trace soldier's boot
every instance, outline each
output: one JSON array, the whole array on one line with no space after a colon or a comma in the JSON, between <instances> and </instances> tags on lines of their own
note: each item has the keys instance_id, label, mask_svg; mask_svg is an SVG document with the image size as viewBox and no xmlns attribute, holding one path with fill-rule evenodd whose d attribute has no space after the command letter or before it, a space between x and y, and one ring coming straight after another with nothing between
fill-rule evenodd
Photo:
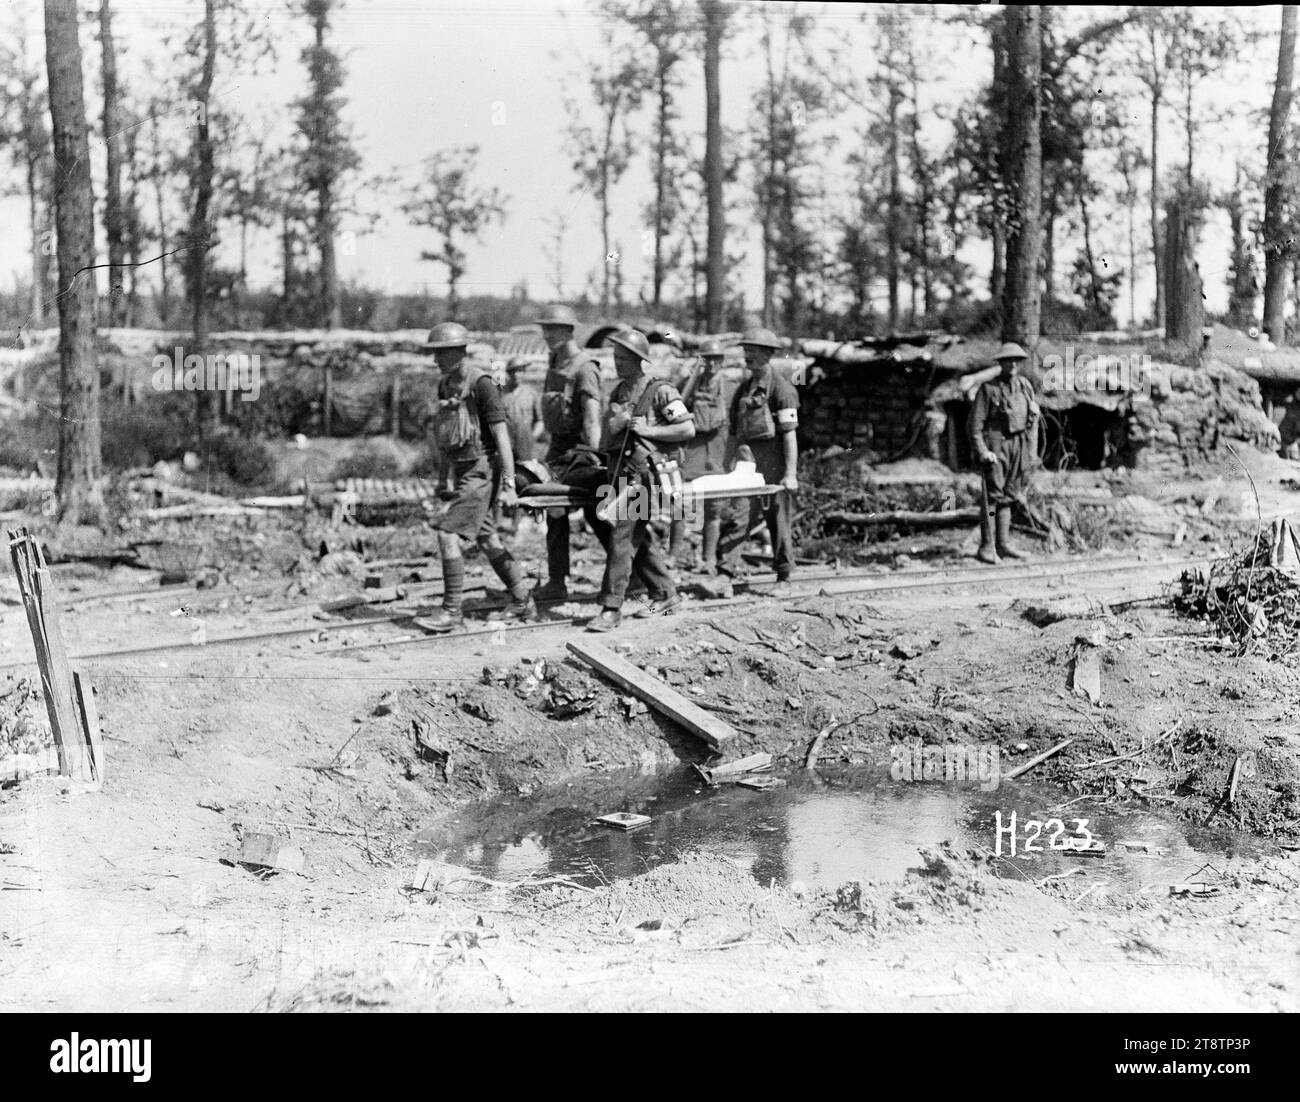
<instances>
[{"instance_id":1,"label":"soldier's boot","mask_svg":"<svg viewBox=\"0 0 1300 1102\"><path fill-rule=\"evenodd\" d=\"M569 592L565 579L562 577L557 579L553 578L535 588L532 593L533 600L539 603L560 603L568 600Z\"/></svg>"},{"instance_id":2,"label":"soldier's boot","mask_svg":"<svg viewBox=\"0 0 1300 1102\"><path fill-rule=\"evenodd\" d=\"M997 508L996 525L996 546L997 554L1004 558L1017 560L1029 557L1010 543L1011 521L1012 509L1010 505L1002 505Z\"/></svg>"},{"instance_id":3,"label":"soldier's boot","mask_svg":"<svg viewBox=\"0 0 1300 1102\"><path fill-rule=\"evenodd\" d=\"M713 576L718 573L718 550L720 535L720 522L716 519L708 519L705 523L703 531L702 570L706 575Z\"/></svg>"},{"instance_id":4,"label":"soldier's boot","mask_svg":"<svg viewBox=\"0 0 1300 1102\"><path fill-rule=\"evenodd\" d=\"M981 542L976 556L979 561L992 565L997 565L1000 561L995 544L993 510L989 508L980 510L980 522Z\"/></svg>"}]
</instances>

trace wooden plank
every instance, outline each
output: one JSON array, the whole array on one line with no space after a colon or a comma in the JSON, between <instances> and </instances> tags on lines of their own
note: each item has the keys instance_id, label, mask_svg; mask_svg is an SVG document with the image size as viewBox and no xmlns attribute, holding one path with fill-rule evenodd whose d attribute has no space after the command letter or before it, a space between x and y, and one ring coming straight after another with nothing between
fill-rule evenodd
<instances>
[{"instance_id":1,"label":"wooden plank","mask_svg":"<svg viewBox=\"0 0 1300 1102\"><path fill-rule=\"evenodd\" d=\"M978 508L963 508L954 510L928 511L894 510L875 513L833 512L825 514L825 521L851 526L867 527L899 524L914 527L939 527L964 525L978 520Z\"/></svg>"},{"instance_id":2,"label":"wooden plank","mask_svg":"<svg viewBox=\"0 0 1300 1102\"><path fill-rule=\"evenodd\" d=\"M574 641L567 644L567 649L604 676L703 740L714 750L721 751L737 734L735 729L690 701L663 682L651 676L602 645L585 641Z\"/></svg>"},{"instance_id":3,"label":"wooden plank","mask_svg":"<svg viewBox=\"0 0 1300 1102\"><path fill-rule=\"evenodd\" d=\"M1073 738L1068 738L1034 757L1002 776L1002 780L1010 780L1019 776L1058 753L1073 742Z\"/></svg>"},{"instance_id":4,"label":"wooden plank","mask_svg":"<svg viewBox=\"0 0 1300 1102\"><path fill-rule=\"evenodd\" d=\"M720 763L709 768L709 772L714 776L720 776L738 773L743 773L771 767L772 757L770 753L760 752L733 761Z\"/></svg>"},{"instance_id":5,"label":"wooden plank","mask_svg":"<svg viewBox=\"0 0 1300 1102\"><path fill-rule=\"evenodd\" d=\"M83 737L89 753L89 769L86 770L87 778L102 783L104 776L104 754L98 715L92 686L88 679L84 679L80 672L73 672L74 689L82 726Z\"/></svg>"},{"instance_id":6,"label":"wooden plank","mask_svg":"<svg viewBox=\"0 0 1300 1102\"><path fill-rule=\"evenodd\" d=\"M711 786L716 785L723 779L734 781L751 772L770 769L772 762L771 753L760 752L742 758L712 766L694 765L693 767L705 782Z\"/></svg>"}]
</instances>

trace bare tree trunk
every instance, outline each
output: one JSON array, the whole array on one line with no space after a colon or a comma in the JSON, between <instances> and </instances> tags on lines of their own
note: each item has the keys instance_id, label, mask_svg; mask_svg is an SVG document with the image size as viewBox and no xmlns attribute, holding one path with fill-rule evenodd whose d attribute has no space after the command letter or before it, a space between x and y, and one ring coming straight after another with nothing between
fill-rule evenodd
<instances>
[{"instance_id":1,"label":"bare tree trunk","mask_svg":"<svg viewBox=\"0 0 1300 1102\"><path fill-rule=\"evenodd\" d=\"M168 269L168 239L160 157L161 147L158 118L155 114L150 120L150 173L157 225L157 234L159 261L159 289L157 307L160 326L167 326L170 316L170 289Z\"/></svg>"},{"instance_id":2,"label":"bare tree trunk","mask_svg":"<svg viewBox=\"0 0 1300 1102\"><path fill-rule=\"evenodd\" d=\"M1158 35L1153 26L1148 32L1151 46L1150 159L1150 215L1152 238L1152 250L1155 273L1155 298L1154 315L1157 326L1162 323L1166 313L1166 270L1164 245L1161 233L1160 210L1161 206L1159 168L1159 113L1162 102L1162 77L1158 55Z\"/></svg>"},{"instance_id":3,"label":"bare tree trunk","mask_svg":"<svg viewBox=\"0 0 1300 1102\"><path fill-rule=\"evenodd\" d=\"M898 328L900 308L899 297L901 217L901 205L902 201L899 157L898 124L897 120L901 94L891 74L891 80L888 97L888 205L886 225L886 273L888 300L888 323L891 333Z\"/></svg>"},{"instance_id":4,"label":"bare tree trunk","mask_svg":"<svg viewBox=\"0 0 1300 1102\"><path fill-rule=\"evenodd\" d=\"M317 194L316 244L320 257L321 298L319 312L319 323L326 329L339 329L342 323L335 246L338 215L332 181L327 176L318 185ZM325 50L325 39L330 11L328 5L322 5L312 11L314 26L315 45L319 54Z\"/></svg>"},{"instance_id":5,"label":"bare tree trunk","mask_svg":"<svg viewBox=\"0 0 1300 1102\"><path fill-rule=\"evenodd\" d=\"M95 357L96 309L93 202L76 0L45 0L46 59L54 145L55 197L59 283L61 418L56 490L60 519L78 523L99 521L102 509L98 366Z\"/></svg>"},{"instance_id":6,"label":"bare tree trunk","mask_svg":"<svg viewBox=\"0 0 1300 1102\"><path fill-rule=\"evenodd\" d=\"M1000 310L1005 291L1006 235L1004 223L1001 217L995 213L991 236L992 256L990 278L990 297Z\"/></svg>"},{"instance_id":7,"label":"bare tree trunk","mask_svg":"<svg viewBox=\"0 0 1300 1102\"><path fill-rule=\"evenodd\" d=\"M1058 213L1059 195L1059 181L1054 173L1052 183L1047 192L1048 196L1044 220L1043 255L1043 301L1049 305L1056 300L1055 273L1056 269L1055 254L1055 225Z\"/></svg>"},{"instance_id":8,"label":"bare tree trunk","mask_svg":"<svg viewBox=\"0 0 1300 1102\"><path fill-rule=\"evenodd\" d=\"M42 230L39 201L40 184L37 171L37 159L29 153L27 157L26 174L28 197L28 211L32 258L31 328L44 327L46 310L45 299L48 282L48 262L47 247Z\"/></svg>"},{"instance_id":9,"label":"bare tree trunk","mask_svg":"<svg viewBox=\"0 0 1300 1102\"><path fill-rule=\"evenodd\" d=\"M926 161L921 143L920 130L921 108L919 85L910 35L908 41L908 67L911 84L912 110L912 149L913 169L917 184L917 241L924 315L928 317L935 309L930 239L932 210L934 199L931 173Z\"/></svg>"},{"instance_id":10,"label":"bare tree trunk","mask_svg":"<svg viewBox=\"0 0 1300 1102\"><path fill-rule=\"evenodd\" d=\"M720 55L726 12L719 0L702 0L705 23L705 59L706 129L705 178L707 214L705 329L710 332L720 332L724 324L724 280L725 211L723 205L723 178L722 135L720 116Z\"/></svg>"},{"instance_id":11,"label":"bare tree trunk","mask_svg":"<svg viewBox=\"0 0 1300 1102\"><path fill-rule=\"evenodd\" d=\"M189 251L193 344L190 354L206 355L209 336L208 295L208 254L211 244L212 228L210 214L214 175L213 148L208 125L208 104L215 72L216 50L215 0L204 0L204 51L200 80L196 90L197 111L195 149L196 158L195 203L192 214ZM197 422L202 433L211 418L213 407L212 395L201 389L195 391Z\"/></svg>"},{"instance_id":12,"label":"bare tree trunk","mask_svg":"<svg viewBox=\"0 0 1300 1102\"><path fill-rule=\"evenodd\" d=\"M1202 284L1192 251L1193 237L1188 208L1181 199L1173 199L1168 203L1165 238L1165 246L1167 259L1167 309L1165 323L1167 340L1183 342L1196 351L1201 349L1204 318Z\"/></svg>"},{"instance_id":13,"label":"bare tree trunk","mask_svg":"<svg viewBox=\"0 0 1300 1102\"><path fill-rule=\"evenodd\" d=\"M1277 72L1271 108L1268 133L1267 166L1263 236L1265 257L1264 328L1271 340L1278 345L1285 342L1284 310L1288 264L1293 249L1286 237L1285 214L1288 203L1286 172L1288 165L1287 124L1292 98L1297 17L1297 5L1284 5Z\"/></svg>"},{"instance_id":14,"label":"bare tree trunk","mask_svg":"<svg viewBox=\"0 0 1300 1102\"><path fill-rule=\"evenodd\" d=\"M767 175L764 191L762 230L763 270L763 298L761 319L764 326L773 325L774 296L776 277L773 267L773 228L777 171L777 149L776 128L777 90L772 61L772 50L770 30L765 11L764 44L766 65L768 100L767 114L768 132L768 152Z\"/></svg>"},{"instance_id":15,"label":"bare tree trunk","mask_svg":"<svg viewBox=\"0 0 1300 1102\"><path fill-rule=\"evenodd\" d=\"M288 325L295 280L293 245L293 235L290 215L287 205L282 212L281 240L282 258L282 297L284 321Z\"/></svg>"},{"instance_id":16,"label":"bare tree trunk","mask_svg":"<svg viewBox=\"0 0 1300 1102\"><path fill-rule=\"evenodd\" d=\"M669 137L668 94L668 74L661 59L659 63L658 82L658 128L655 159L654 244L652 280L652 305L657 318L661 306L662 290L665 277L664 239L666 234L667 148Z\"/></svg>"},{"instance_id":17,"label":"bare tree trunk","mask_svg":"<svg viewBox=\"0 0 1300 1102\"><path fill-rule=\"evenodd\" d=\"M948 266L949 270L948 288L950 301L956 303L962 298L964 289L959 266L955 261L963 244L960 233L960 198L955 188L947 205L946 218L951 243L953 263Z\"/></svg>"},{"instance_id":18,"label":"bare tree trunk","mask_svg":"<svg viewBox=\"0 0 1300 1102\"><path fill-rule=\"evenodd\" d=\"M138 128L133 126L126 129L124 141L125 166L127 177L127 188L123 206L126 274L127 286L123 319L124 325L128 327L135 325L138 314L138 280L140 253L139 178L138 145Z\"/></svg>"},{"instance_id":19,"label":"bare tree trunk","mask_svg":"<svg viewBox=\"0 0 1300 1102\"><path fill-rule=\"evenodd\" d=\"M1129 261L1129 277L1128 281L1130 312L1130 325L1136 329L1138 325L1138 318L1136 312L1136 238L1134 203L1130 200L1127 204L1127 218L1128 226L1127 230Z\"/></svg>"},{"instance_id":20,"label":"bare tree trunk","mask_svg":"<svg viewBox=\"0 0 1300 1102\"><path fill-rule=\"evenodd\" d=\"M606 125L600 171L600 183L599 192L601 231L603 252L601 310L603 315L607 315L610 309L613 280L612 265L616 264L618 259L611 250L610 229L610 179L609 167L611 151L613 146L616 117L616 109L610 108L606 117Z\"/></svg>"},{"instance_id":21,"label":"bare tree trunk","mask_svg":"<svg viewBox=\"0 0 1300 1102\"><path fill-rule=\"evenodd\" d=\"M341 327L341 302L338 285L335 245L335 231L337 216L332 186L323 183L318 192L317 243L321 262L321 323L325 329L336 329Z\"/></svg>"},{"instance_id":22,"label":"bare tree trunk","mask_svg":"<svg viewBox=\"0 0 1300 1102\"><path fill-rule=\"evenodd\" d=\"M1000 328L1005 291L1007 228L1004 208L995 189L991 204L991 250L990 295ZM1005 9L993 13L989 21L990 43L993 56L993 107L999 117L998 122L1004 130L1007 123L1007 21ZM997 162L999 175L1005 179L1005 165L1000 153Z\"/></svg>"},{"instance_id":23,"label":"bare tree trunk","mask_svg":"<svg viewBox=\"0 0 1300 1102\"><path fill-rule=\"evenodd\" d=\"M116 327L125 326L126 304L124 292L125 226L121 188L123 157L115 47L112 30L110 0L101 0L99 13L102 59L102 76L104 97L102 123L106 152L105 227L108 247L109 275L109 325Z\"/></svg>"},{"instance_id":24,"label":"bare tree trunk","mask_svg":"<svg viewBox=\"0 0 1300 1102\"><path fill-rule=\"evenodd\" d=\"M1085 195L1081 189L1079 199L1085 260L1088 267L1088 304L1094 316L1093 324L1101 327L1102 300L1100 283L1098 278L1095 257L1092 245L1091 218Z\"/></svg>"},{"instance_id":25,"label":"bare tree trunk","mask_svg":"<svg viewBox=\"0 0 1300 1102\"><path fill-rule=\"evenodd\" d=\"M1035 5L1009 7L1006 11L1008 50L1008 123L1004 137L1004 164L1013 213L1007 247L1007 269L1001 339L1033 346L1038 342L1040 319L1041 182L1041 9Z\"/></svg>"}]
</instances>

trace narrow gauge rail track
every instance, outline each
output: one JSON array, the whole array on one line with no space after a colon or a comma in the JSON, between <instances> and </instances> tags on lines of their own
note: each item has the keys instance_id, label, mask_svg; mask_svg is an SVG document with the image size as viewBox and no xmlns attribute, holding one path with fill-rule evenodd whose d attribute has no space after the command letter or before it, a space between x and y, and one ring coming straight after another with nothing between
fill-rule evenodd
<instances>
[{"instance_id":1,"label":"narrow gauge rail track","mask_svg":"<svg viewBox=\"0 0 1300 1102\"><path fill-rule=\"evenodd\" d=\"M952 587L991 586L1006 582L1041 580L1053 577L1182 569L1208 560L1191 557L1149 560L1131 556L1091 563L1069 558L1016 565L906 572L906 576L874 570L846 570L804 573L792 579L798 597L812 597L824 593L834 595ZM411 620L417 613L409 608L388 615L206 638L203 643L176 642L72 655L71 661L98 661L264 642L303 636L369 629ZM483 626L443 635L423 634L330 648L318 654L341 654L393 647L441 643L507 632L531 631L584 621L586 615L518 623L485 622ZM772 599L760 593L743 593L731 598L708 599L685 604L681 614L712 613ZM749 586L772 582L774 574L759 574L744 579ZM584 603L594 600L594 595L554 603ZM479 611L491 611L502 605L499 601L479 606ZM0 670L28 664L22 660L0 664ZM440 591L425 591L419 595L426 600L440 596ZM304 612L317 609L319 602L301 606Z\"/></svg>"}]
</instances>

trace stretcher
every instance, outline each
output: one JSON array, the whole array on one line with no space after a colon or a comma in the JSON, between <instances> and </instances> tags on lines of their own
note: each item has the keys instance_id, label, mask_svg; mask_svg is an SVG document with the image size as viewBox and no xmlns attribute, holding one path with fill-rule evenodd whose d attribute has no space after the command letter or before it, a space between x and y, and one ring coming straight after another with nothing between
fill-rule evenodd
<instances>
[{"instance_id":1,"label":"stretcher","mask_svg":"<svg viewBox=\"0 0 1300 1102\"><path fill-rule=\"evenodd\" d=\"M537 494L520 493L516 501L520 507L539 510L555 508L576 509L598 504L600 500L596 495L576 490L564 494L553 493ZM768 485L698 490L693 490L688 482L683 489L683 499L699 502L706 501L769 496L784 491L781 485Z\"/></svg>"}]
</instances>

